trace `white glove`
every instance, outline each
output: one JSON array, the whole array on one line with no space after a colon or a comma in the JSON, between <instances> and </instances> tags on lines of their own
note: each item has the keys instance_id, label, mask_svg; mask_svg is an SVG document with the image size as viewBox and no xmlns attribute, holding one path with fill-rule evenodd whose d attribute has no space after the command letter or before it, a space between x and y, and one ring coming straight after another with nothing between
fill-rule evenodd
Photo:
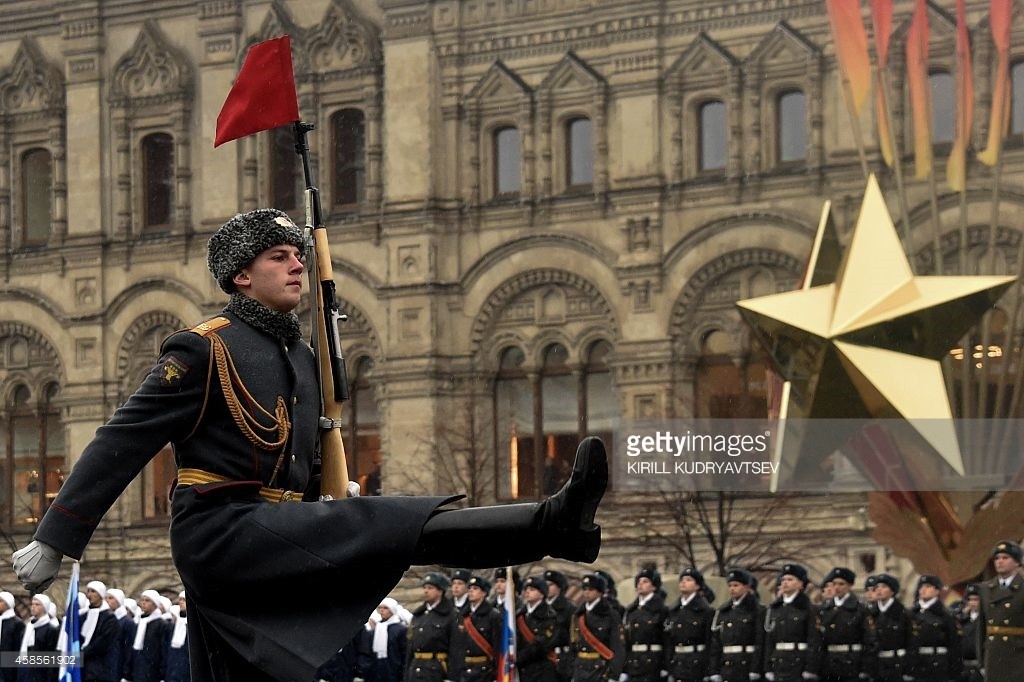
<instances>
[{"instance_id":1,"label":"white glove","mask_svg":"<svg viewBox=\"0 0 1024 682\"><path fill-rule=\"evenodd\" d=\"M748 678L753 682L757 682L755 681L760 680L761 676L760 674L755 672L750 672L752 673L748 673Z\"/></svg>"},{"instance_id":2,"label":"white glove","mask_svg":"<svg viewBox=\"0 0 1024 682\"><path fill-rule=\"evenodd\" d=\"M713 674L715 675L711 675L708 679L709 682L723 682L723 680L722 676L718 674Z\"/></svg>"},{"instance_id":3,"label":"white glove","mask_svg":"<svg viewBox=\"0 0 1024 682\"><path fill-rule=\"evenodd\" d=\"M869 677L867 673L863 672L860 672L858 678L864 680L869 679Z\"/></svg>"},{"instance_id":4,"label":"white glove","mask_svg":"<svg viewBox=\"0 0 1024 682\"><path fill-rule=\"evenodd\" d=\"M628 682L630 676L626 673L621 673L618 678L618 682Z\"/></svg>"},{"instance_id":5,"label":"white glove","mask_svg":"<svg viewBox=\"0 0 1024 682\"><path fill-rule=\"evenodd\" d=\"M351 498L360 496L361 489L359 483L355 481L349 481L347 487L347 496Z\"/></svg>"},{"instance_id":6,"label":"white glove","mask_svg":"<svg viewBox=\"0 0 1024 682\"><path fill-rule=\"evenodd\" d=\"M913 676L907 675L903 675L902 678L905 682L913 682L914 680Z\"/></svg>"},{"instance_id":7,"label":"white glove","mask_svg":"<svg viewBox=\"0 0 1024 682\"><path fill-rule=\"evenodd\" d=\"M775 676L774 672L766 672L764 676L767 681L770 682L774 682L775 678Z\"/></svg>"},{"instance_id":8,"label":"white glove","mask_svg":"<svg viewBox=\"0 0 1024 682\"><path fill-rule=\"evenodd\" d=\"M51 585L58 573L64 556L59 550L39 541L34 540L25 547L15 552L12 556L13 568L19 580L25 588L34 593L41 592Z\"/></svg>"},{"instance_id":9,"label":"white glove","mask_svg":"<svg viewBox=\"0 0 1024 682\"><path fill-rule=\"evenodd\" d=\"M812 672L804 671L801 675L804 680L812 681L812 682L819 679L818 675Z\"/></svg>"},{"instance_id":10,"label":"white glove","mask_svg":"<svg viewBox=\"0 0 1024 682\"><path fill-rule=\"evenodd\" d=\"M666 670L661 670L660 673L660 677L664 679L665 678L669 678L669 672Z\"/></svg>"}]
</instances>

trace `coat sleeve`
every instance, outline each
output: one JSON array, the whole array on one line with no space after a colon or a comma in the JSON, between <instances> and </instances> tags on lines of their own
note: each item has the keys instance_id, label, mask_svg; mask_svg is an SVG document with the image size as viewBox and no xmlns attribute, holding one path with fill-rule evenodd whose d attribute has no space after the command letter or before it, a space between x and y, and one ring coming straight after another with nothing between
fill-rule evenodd
<instances>
[{"instance_id":1,"label":"coat sleeve","mask_svg":"<svg viewBox=\"0 0 1024 682\"><path fill-rule=\"evenodd\" d=\"M37 528L35 539L57 548L66 555L79 559L101 518L150 460L169 442L185 439L200 416L206 390L210 353L208 340L189 331L173 335L165 342L161 358L137 390L96 433L95 437L86 448Z\"/></svg>"}]
</instances>

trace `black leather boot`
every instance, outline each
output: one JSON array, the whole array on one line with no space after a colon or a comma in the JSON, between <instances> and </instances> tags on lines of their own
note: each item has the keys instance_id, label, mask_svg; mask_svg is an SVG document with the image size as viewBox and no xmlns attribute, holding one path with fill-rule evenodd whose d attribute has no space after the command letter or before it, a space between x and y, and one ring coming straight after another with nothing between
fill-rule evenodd
<instances>
[{"instance_id":1,"label":"black leather boot","mask_svg":"<svg viewBox=\"0 0 1024 682\"><path fill-rule=\"evenodd\" d=\"M424 525L416 550L415 563L481 568L527 563L548 556L589 563L597 559L601 538L600 527L594 524L595 513L607 486L608 472L606 451L600 439L591 437L581 441L570 478L558 493L539 503L527 503L438 511Z\"/></svg>"}]
</instances>

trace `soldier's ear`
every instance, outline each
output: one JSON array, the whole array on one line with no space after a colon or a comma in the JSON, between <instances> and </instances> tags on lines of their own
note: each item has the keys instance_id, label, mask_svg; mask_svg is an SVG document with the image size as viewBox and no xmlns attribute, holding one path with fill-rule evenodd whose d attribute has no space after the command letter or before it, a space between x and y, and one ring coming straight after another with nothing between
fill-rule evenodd
<instances>
[{"instance_id":1,"label":"soldier's ear","mask_svg":"<svg viewBox=\"0 0 1024 682\"><path fill-rule=\"evenodd\" d=\"M246 286L250 284L250 277L246 270L243 270L235 274L232 278L233 283L238 287Z\"/></svg>"}]
</instances>

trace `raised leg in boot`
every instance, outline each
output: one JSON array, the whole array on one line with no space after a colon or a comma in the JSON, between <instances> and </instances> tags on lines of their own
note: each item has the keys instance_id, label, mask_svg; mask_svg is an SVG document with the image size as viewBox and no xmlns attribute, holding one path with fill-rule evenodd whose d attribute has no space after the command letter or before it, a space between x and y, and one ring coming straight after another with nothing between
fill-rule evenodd
<instances>
[{"instance_id":1,"label":"raised leg in boot","mask_svg":"<svg viewBox=\"0 0 1024 682\"><path fill-rule=\"evenodd\" d=\"M596 559L600 548L601 528L594 523L595 514L608 482L607 454L599 438L590 437L580 443L569 480L556 494L540 502L438 511L424 526L417 548L415 562L421 564L459 565L468 568L480 568L524 563L548 556L589 563Z\"/></svg>"}]
</instances>

